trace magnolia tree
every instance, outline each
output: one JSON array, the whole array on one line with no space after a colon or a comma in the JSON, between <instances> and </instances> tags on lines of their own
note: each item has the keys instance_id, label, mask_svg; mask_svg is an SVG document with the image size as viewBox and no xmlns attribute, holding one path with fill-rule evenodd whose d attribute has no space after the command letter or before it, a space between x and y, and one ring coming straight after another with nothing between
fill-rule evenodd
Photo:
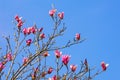
<instances>
[{"instance_id":1,"label":"magnolia tree","mask_svg":"<svg viewBox=\"0 0 120 80\"><path fill-rule=\"evenodd\" d=\"M44 33L43 29L45 29L43 27L39 28L35 25L34 25L30 27L24 27L24 25L25 21L24 21L21 16L20 18L17 14L14 19L14 24L16 25L14 35L13 41L11 43L11 39L10 36L4 36L7 42L6 48L6 52L3 53L0 58L0 79L5 80L49 80L90 80L94 78L94 77L102 72L106 71L108 64L104 63L106 62L101 62L101 65L102 69L92 74L91 73L95 68L96 67L90 68L87 59L83 60L79 65L79 67L75 64L68 65L70 64L69 61L71 58L71 56L67 54L62 53L61 50L62 49L69 47L73 45L78 44L84 41L86 39L82 39L80 34L78 33L74 34L76 35L72 37L74 38L73 40L69 40L65 45L57 46L55 45L57 36L58 37L64 35L64 33L66 29L65 25L63 21L64 17L64 12L59 12L55 9L51 9L49 12L50 17L54 24L53 31L49 34L48 35ZM47 63L48 61L45 59L49 57L47 56L52 57L54 66L49 64L48 66ZM54 52L54 56L48 56L50 55L50 51L52 51L53 54ZM0 49L2 51L3 48Z\"/></svg>"}]
</instances>

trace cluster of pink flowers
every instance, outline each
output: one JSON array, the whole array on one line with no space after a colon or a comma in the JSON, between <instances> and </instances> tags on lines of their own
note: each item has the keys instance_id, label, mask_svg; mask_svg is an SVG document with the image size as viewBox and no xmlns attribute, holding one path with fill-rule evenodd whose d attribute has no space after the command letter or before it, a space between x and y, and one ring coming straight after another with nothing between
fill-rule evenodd
<instances>
[{"instance_id":1,"label":"cluster of pink flowers","mask_svg":"<svg viewBox=\"0 0 120 80\"><path fill-rule=\"evenodd\" d=\"M28 35L32 33L32 34L36 34L37 31L40 32L39 37L39 39L44 39L46 37L44 33L42 32L43 30L43 28L38 29L34 26L26 28L25 29L24 27L22 31L24 35ZM57 60L61 58L62 65L63 67L63 65L68 67L68 62L69 64L70 58L72 56L68 55L63 55L61 51L57 50L54 51L55 55L55 56ZM59 21L63 19L64 19L64 12L60 12L57 14L56 12L58 11L55 9L53 9L49 11L49 14L53 19L56 14L58 16L56 17L60 20ZM11 61L13 58L11 53L7 53L5 57L7 59L5 63L5 61L1 63L0 64L0 73L4 68L5 66L3 65L5 65L7 61ZM17 22L17 27L20 28L21 28L21 27L23 24L22 18L17 15L16 17L15 15L15 19ZM50 66L47 70L41 73L41 77L45 77L45 75L50 74L53 72L53 68L51 67ZM35 68L33 74L31 75L32 79L33 80L37 79L36 78L37 72L39 71L38 68L39 67ZM81 40L81 36L80 33L76 33L74 38L76 42L80 41ZM109 64L104 63L106 62L101 62L102 71L105 71L107 68ZM71 72L75 72L77 68L77 66L73 64L72 63L69 67L71 70ZM29 59L28 57L24 57L23 60L23 65L26 66L27 62L28 64ZM28 39L27 41L26 39L26 45L29 46L31 45L32 41L32 39ZM49 55L48 51L45 52L41 55L45 57L45 58L49 56ZM88 64L87 59L85 59L84 64L86 68L87 71L88 69ZM57 76L55 74L53 77L48 80L57 80Z\"/></svg>"},{"instance_id":2,"label":"cluster of pink flowers","mask_svg":"<svg viewBox=\"0 0 120 80\"><path fill-rule=\"evenodd\" d=\"M28 35L27 34L29 35L31 33L35 34L37 30L34 26L32 27L24 28L23 31L24 35Z\"/></svg>"},{"instance_id":3,"label":"cluster of pink flowers","mask_svg":"<svg viewBox=\"0 0 120 80\"><path fill-rule=\"evenodd\" d=\"M39 30L34 27L36 26L32 26L32 27L25 28L23 29L23 33L24 35L28 35L32 33L35 34L37 31L42 32L43 28L40 28ZM40 38L42 35L42 38L45 38L45 34L43 32L41 35L40 33Z\"/></svg>"},{"instance_id":4,"label":"cluster of pink flowers","mask_svg":"<svg viewBox=\"0 0 120 80\"><path fill-rule=\"evenodd\" d=\"M37 31L40 32L39 39L40 38L41 39L45 38L45 34L43 33L41 33L43 30L42 26L40 29L38 29L34 26L26 28L21 29L23 30L22 31L24 35L28 35L32 33L32 34L36 34ZM20 29L23 24L22 17L20 17L17 15L16 14L15 19L17 22L17 27ZM27 41L26 39L26 45L29 46L30 46L30 45L32 41L32 39L28 39Z\"/></svg>"},{"instance_id":5,"label":"cluster of pink flowers","mask_svg":"<svg viewBox=\"0 0 120 80\"><path fill-rule=\"evenodd\" d=\"M67 65L70 59L70 55L62 55L62 52L58 51L60 50L55 50L55 54L56 58L60 58L61 54L62 56L62 61L64 65Z\"/></svg>"},{"instance_id":6,"label":"cluster of pink flowers","mask_svg":"<svg viewBox=\"0 0 120 80\"><path fill-rule=\"evenodd\" d=\"M17 27L20 28L21 28L21 27L23 24L22 17L20 17L17 15L16 14L15 19L17 22Z\"/></svg>"},{"instance_id":7,"label":"cluster of pink flowers","mask_svg":"<svg viewBox=\"0 0 120 80\"><path fill-rule=\"evenodd\" d=\"M13 57L11 53L12 52L8 52L4 57L4 61L0 62L0 73L4 68L6 66L4 66L7 62L12 61Z\"/></svg>"},{"instance_id":8,"label":"cluster of pink flowers","mask_svg":"<svg viewBox=\"0 0 120 80\"><path fill-rule=\"evenodd\" d=\"M49 14L52 18L54 16L57 10L55 9L53 9L49 11ZM59 12L58 15L59 19L61 19L61 21L64 17L64 12Z\"/></svg>"}]
</instances>

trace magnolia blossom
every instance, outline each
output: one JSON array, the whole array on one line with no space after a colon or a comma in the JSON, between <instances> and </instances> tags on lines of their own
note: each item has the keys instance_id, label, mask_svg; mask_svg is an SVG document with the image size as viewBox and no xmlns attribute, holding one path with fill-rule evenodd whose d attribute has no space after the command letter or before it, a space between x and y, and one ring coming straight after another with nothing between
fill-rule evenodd
<instances>
[{"instance_id":1,"label":"magnolia blossom","mask_svg":"<svg viewBox=\"0 0 120 80\"><path fill-rule=\"evenodd\" d=\"M31 27L28 27L27 29L27 33L30 34L31 32Z\"/></svg>"},{"instance_id":2,"label":"magnolia blossom","mask_svg":"<svg viewBox=\"0 0 120 80\"><path fill-rule=\"evenodd\" d=\"M0 73L4 68L5 67L3 63L0 63Z\"/></svg>"},{"instance_id":3,"label":"magnolia blossom","mask_svg":"<svg viewBox=\"0 0 120 80\"><path fill-rule=\"evenodd\" d=\"M15 19L17 22L21 21L21 16L20 18L17 14L15 17Z\"/></svg>"},{"instance_id":4,"label":"magnolia blossom","mask_svg":"<svg viewBox=\"0 0 120 80\"><path fill-rule=\"evenodd\" d=\"M26 40L26 43L29 47L30 45L32 41L33 40L30 39Z\"/></svg>"},{"instance_id":5,"label":"magnolia blossom","mask_svg":"<svg viewBox=\"0 0 120 80\"><path fill-rule=\"evenodd\" d=\"M49 11L49 15L52 17L53 17L56 11L56 9L53 9Z\"/></svg>"},{"instance_id":6,"label":"magnolia blossom","mask_svg":"<svg viewBox=\"0 0 120 80\"><path fill-rule=\"evenodd\" d=\"M62 55L62 62L65 64L63 65L67 65L70 59L70 55Z\"/></svg>"},{"instance_id":7,"label":"magnolia blossom","mask_svg":"<svg viewBox=\"0 0 120 80\"><path fill-rule=\"evenodd\" d=\"M48 74L51 74L53 70L53 68L51 66L48 70Z\"/></svg>"},{"instance_id":8,"label":"magnolia blossom","mask_svg":"<svg viewBox=\"0 0 120 80\"><path fill-rule=\"evenodd\" d=\"M23 21L21 20L20 20L17 25L19 29L23 24Z\"/></svg>"},{"instance_id":9,"label":"magnolia blossom","mask_svg":"<svg viewBox=\"0 0 120 80\"><path fill-rule=\"evenodd\" d=\"M36 31L35 27L27 27L29 28L24 28L23 31L24 35L28 34L29 35L31 33L35 34L36 32Z\"/></svg>"},{"instance_id":10,"label":"magnolia blossom","mask_svg":"<svg viewBox=\"0 0 120 80\"><path fill-rule=\"evenodd\" d=\"M34 26L32 27L31 28L31 33L35 34L37 30L36 29Z\"/></svg>"},{"instance_id":11,"label":"magnolia blossom","mask_svg":"<svg viewBox=\"0 0 120 80\"><path fill-rule=\"evenodd\" d=\"M103 71L105 71L109 65L109 64L104 63L106 62L101 62L101 66Z\"/></svg>"},{"instance_id":12,"label":"magnolia blossom","mask_svg":"<svg viewBox=\"0 0 120 80\"><path fill-rule=\"evenodd\" d=\"M17 15L16 14L15 19L18 23L17 24L18 29L19 27L20 29L23 24L22 17L20 17Z\"/></svg>"},{"instance_id":13,"label":"magnolia blossom","mask_svg":"<svg viewBox=\"0 0 120 80\"><path fill-rule=\"evenodd\" d=\"M42 55L45 57L49 56L48 52L47 51Z\"/></svg>"},{"instance_id":14,"label":"magnolia blossom","mask_svg":"<svg viewBox=\"0 0 120 80\"><path fill-rule=\"evenodd\" d=\"M45 38L45 34L43 33L41 33L40 36L41 39Z\"/></svg>"},{"instance_id":15,"label":"magnolia blossom","mask_svg":"<svg viewBox=\"0 0 120 80\"><path fill-rule=\"evenodd\" d=\"M70 65L70 68L72 72L76 71L77 66L75 65Z\"/></svg>"},{"instance_id":16,"label":"magnolia blossom","mask_svg":"<svg viewBox=\"0 0 120 80\"><path fill-rule=\"evenodd\" d=\"M65 18L64 17L64 12L60 12L62 13L58 13L58 17L61 19Z\"/></svg>"},{"instance_id":17,"label":"magnolia blossom","mask_svg":"<svg viewBox=\"0 0 120 80\"><path fill-rule=\"evenodd\" d=\"M60 58L60 57L62 54L63 53L58 50L55 50L55 54L56 58Z\"/></svg>"},{"instance_id":18,"label":"magnolia blossom","mask_svg":"<svg viewBox=\"0 0 120 80\"><path fill-rule=\"evenodd\" d=\"M28 34L27 33L27 28L24 28L23 31L24 35Z\"/></svg>"},{"instance_id":19,"label":"magnolia blossom","mask_svg":"<svg viewBox=\"0 0 120 80\"><path fill-rule=\"evenodd\" d=\"M80 34L78 33L76 33L75 38L76 40L80 40Z\"/></svg>"},{"instance_id":20,"label":"magnolia blossom","mask_svg":"<svg viewBox=\"0 0 120 80\"><path fill-rule=\"evenodd\" d=\"M11 53L7 53L6 56L7 60L10 61L12 60L12 56Z\"/></svg>"}]
</instances>

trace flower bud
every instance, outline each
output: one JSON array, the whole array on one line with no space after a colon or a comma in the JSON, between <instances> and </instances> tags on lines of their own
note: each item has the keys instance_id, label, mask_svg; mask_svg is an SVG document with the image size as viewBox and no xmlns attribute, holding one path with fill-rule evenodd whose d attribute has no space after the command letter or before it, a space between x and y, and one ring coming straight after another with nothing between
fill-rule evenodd
<instances>
[{"instance_id":1,"label":"flower bud","mask_svg":"<svg viewBox=\"0 0 120 80\"><path fill-rule=\"evenodd\" d=\"M30 39L26 40L26 43L29 47L30 45L32 41L33 40Z\"/></svg>"},{"instance_id":2,"label":"flower bud","mask_svg":"<svg viewBox=\"0 0 120 80\"><path fill-rule=\"evenodd\" d=\"M56 11L56 9L53 9L49 11L49 15L52 17L53 17Z\"/></svg>"},{"instance_id":3,"label":"flower bud","mask_svg":"<svg viewBox=\"0 0 120 80\"><path fill-rule=\"evenodd\" d=\"M64 17L64 12L60 12L62 13L58 13L58 17L61 19L65 18Z\"/></svg>"},{"instance_id":4,"label":"flower bud","mask_svg":"<svg viewBox=\"0 0 120 80\"><path fill-rule=\"evenodd\" d=\"M72 72L76 71L77 66L73 65L70 65L70 68Z\"/></svg>"},{"instance_id":5,"label":"flower bud","mask_svg":"<svg viewBox=\"0 0 120 80\"><path fill-rule=\"evenodd\" d=\"M105 71L109 65L109 64L104 63L106 62L101 62L101 66L103 71Z\"/></svg>"},{"instance_id":6,"label":"flower bud","mask_svg":"<svg viewBox=\"0 0 120 80\"><path fill-rule=\"evenodd\" d=\"M60 58L60 57L62 54L63 53L58 50L55 50L55 54L56 58Z\"/></svg>"},{"instance_id":7,"label":"flower bud","mask_svg":"<svg viewBox=\"0 0 120 80\"><path fill-rule=\"evenodd\" d=\"M76 33L75 38L76 40L80 40L80 34L78 33Z\"/></svg>"}]
</instances>

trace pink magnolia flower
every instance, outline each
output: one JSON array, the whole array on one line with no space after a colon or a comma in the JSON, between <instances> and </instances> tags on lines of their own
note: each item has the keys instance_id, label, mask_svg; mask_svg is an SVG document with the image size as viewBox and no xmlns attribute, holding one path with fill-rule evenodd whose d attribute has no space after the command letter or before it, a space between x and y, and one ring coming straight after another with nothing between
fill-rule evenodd
<instances>
[{"instance_id":1,"label":"pink magnolia flower","mask_svg":"<svg viewBox=\"0 0 120 80\"><path fill-rule=\"evenodd\" d=\"M76 33L75 38L76 40L80 40L80 34L78 33Z\"/></svg>"},{"instance_id":2,"label":"pink magnolia flower","mask_svg":"<svg viewBox=\"0 0 120 80\"><path fill-rule=\"evenodd\" d=\"M22 17L20 17L17 15L16 14L15 19L18 23L17 24L18 29L19 27L20 29L23 24Z\"/></svg>"},{"instance_id":3,"label":"pink magnolia flower","mask_svg":"<svg viewBox=\"0 0 120 80\"><path fill-rule=\"evenodd\" d=\"M12 60L12 56L10 52L6 54L6 57L8 61L11 61Z\"/></svg>"},{"instance_id":4,"label":"pink magnolia flower","mask_svg":"<svg viewBox=\"0 0 120 80\"><path fill-rule=\"evenodd\" d=\"M101 62L101 66L103 71L105 71L109 65L109 64L104 63L106 62Z\"/></svg>"},{"instance_id":5,"label":"pink magnolia flower","mask_svg":"<svg viewBox=\"0 0 120 80\"><path fill-rule=\"evenodd\" d=\"M4 68L5 67L3 63L0 63L0 73Z\"/></svg>"},{"instance_id":6,"label":"pink magnolia flower","mask_svg":"<svg viewBox=\"0 0 120 80\"><path fill-rule=\"evenodd\" d=\"M56 11L56 9L53 9L49 11L49 15L52 17L53 17Z\"/></svg>"},{"instance_id":7,"label":"pink magnolia flower","mask_svg":"<svg viewBox=\"0 0 120 80\"><path fill-rule=\"evenodd\" d=\"M15 19L17 22L21 21L21 17L20 19L18 15L17 16L16 14Z\"/></svg>"},{"instance_id":8,"label":"pink magnolia flower","mask_svg":"<svg viewBox=\"0 0 120 80\"><path fill-rule=\"evenodd\" d=\"M28 36L31 32L31 27L28 27L27 30L27 31Z\"/></svg>"},{"instance_id":9,"label":"pink magnolia flower","mask_svg":"<svg viewBox=\"0 0 120 80\"><path fill-rule=\"evenodd\" d=\"M28 34L29 35L31 33L35 34L37 30L36 29L35 27L27 27L29 28L24 28L23 31L24 35Z\"/></svg>"},{"instance_id":10,"label":"pink magnolia flower","mask_svg":"<svg viewBox=\"0 0 120 80\"><path fill-rule=\"evenodd\" d=\"M18 29L19 27L20 29L23 24L23 22L24 21L20 20L17 25Z\"/></svg>"},{"instance_id":11,"label":"pink magnolia flower","mask_svg":"<svg viewBox=\"0 0 120 80\"><path fill-rule=\"evenodd\" d=\"M51 74L53 70L53 68L51 66L48 70L48 74Z\"/></svg>"},{"instance_id":12,"label":"pink magnolia flower","mask_svg":"<svg viewBox=\"0 0 120 80\"><path fill-rule=\"evenodd\" d=\"M43 33L41 33L40 36L41 39L45 38L45 34Z\"/></svg>"},{"instance_id":13,"label":"pink magnolia flower","mask_svg":"<svg viewBox=\"0 0 120 80\"><path fill-rule=\"evenodd\" d=\"M23 64L25 67L29 59L26 57L24 57L23 60Z\"/></svg>"},{"instance_id":14,"label":"pink magnolia flower","mask_svg":"<svg viewBox=\"0 0 120 80\"><path fill-rule=\"evenodd\" d=\"M36 29L34 26L32 27L31 28L31 33L35 34L37 30Z\"/></svg>"},{"instance_id":15,"label":"pink magnolia flower","mask_svg":"<svg viewBox=\"0 0 120 80\"><path fill-rule=\"evenodd\" d=\"M70 68L72 72L76 71L77 66L75 65L70 65Z\"/></svg>"},{"instance_id":16,"label":"pink magnolia flower","mask_svg":"<svg viewBox=\"0 0 120 80\"><path fill-rule=\"evenodd\" d=\"M62 13L58 13L58 17L61 19L65 18L64 17L64 12L60 12Z\"/></svg>"},{"instance_id":17,"label":"pink magnolia flower","mask_svg":"<svg viewBox=\"0 0 120 80\"><path fill-rule=\"evenodd\" d=\"M26 40L26 43L29 47L30 45L32 41L33 40L30 39Z\"/></svg>"},{"instance_id":18,"label":"pink magnolia flower","mask_svg":"<svg viewBox=\"0 0 120 80\"><path fill-rule=\"evenodd\" d=\"M24 28L23 31L24 35L28 34L27 33L27 28Z\"/></svg>"},{"instance_id":19,"label":"pink magnolia flower","mask_svg":"<svg viewBox=\"0 0 120 80\"><path fill-rule=\"evenodd\" d=\"M70 56L68 55L62 55L62 63L63 61L64 65L67 65L70 59Z\"/></svg>"},{"instance_id":20,"label":"pink magnolia flower","mask_svg":"<svg viewBox=\"0 0 120 80\"><path fill-rule=\"evenodd\" d=\"M42 55L45 57L49 56L48 52L47 51Z\"/></svg>"},{"instance_id":21,"label":"pink magnolia flower","mask_svg":"<svg viewBox=\"0 0 120 80\"><path fill-rule=\"evenodd\" d=\"M60 57L62 54L63 53L58 50L55 50L55 54L56 58L60 58Z\"/></svg>"}]
</instances>

